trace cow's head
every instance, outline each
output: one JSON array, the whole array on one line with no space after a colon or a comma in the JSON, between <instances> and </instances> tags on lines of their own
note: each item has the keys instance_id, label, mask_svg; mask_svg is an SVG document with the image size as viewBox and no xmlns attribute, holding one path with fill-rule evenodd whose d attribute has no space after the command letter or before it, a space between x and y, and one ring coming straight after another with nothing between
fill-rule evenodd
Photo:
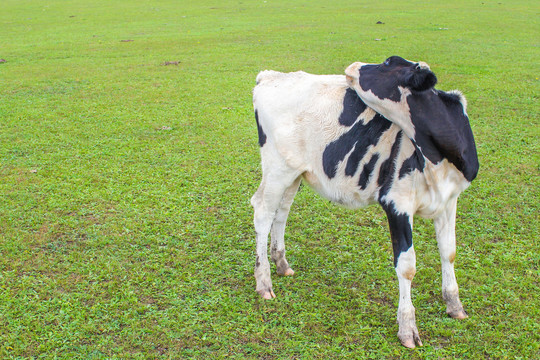
<instances>
[{"instance_id":1,"label":"cow's head","mask_svg":"<svg viewBox=\"0 0 540 360\"><path fill-rule=\"evenodd\" d=\"M437 79L426 63L420 62L411 62L393 55L381 64L368 64L357 62L349 66L345 71L348 84L368 106L402 128L409 138L416 142L426 157L435 164L445 158L455 165L464 175L466 179L470 181L475 177L478 170L478 161L472 132L466 111L466 102L464 97L458 92L445 93L434 89Z\"/></svg>"},{"instance_id":2,"label":"cow's head","mask_svg":"<svg viewBox=\"0 0 540 360\"><path fill-rule=\"evenodd\" d=\"M381 64L369 64L358 62L352 64L345 71L349 86L354 89L362 100L369 106L390 120L398 124L404 129L408 136L414 138L414 128L407 117L408 112L406 98L412 92L422 92L433 88L437 81L436 77L425 62L411 62L397 56L392 56Z\"/></svg>"}]
</instances>

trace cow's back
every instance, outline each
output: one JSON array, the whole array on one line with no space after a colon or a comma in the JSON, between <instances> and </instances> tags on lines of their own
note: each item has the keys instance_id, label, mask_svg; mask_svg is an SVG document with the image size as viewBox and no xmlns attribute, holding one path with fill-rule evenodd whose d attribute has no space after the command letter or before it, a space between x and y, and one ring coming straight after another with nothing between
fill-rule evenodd
<instances>
[{"instance_id":1,"label":"cow's back","mask_svg":"<svg viewBox=\"0 0 540 360\"><path fill-rule=\"evenodd\" d=\"M298 162L313 163L315 155L320 156L324 145L332 141L341 134L341 129L338 123L338 119L343 107L343 97L348 87L344 76L338 75L314 75L303 72L284 73L268 70L264 70L257 77L257 85L254 89L253 94L254 107L261 127L267 137L269 144L279 150L284 157L294 162L293 166L299 166Z\"/></svg>"}]
</instances>

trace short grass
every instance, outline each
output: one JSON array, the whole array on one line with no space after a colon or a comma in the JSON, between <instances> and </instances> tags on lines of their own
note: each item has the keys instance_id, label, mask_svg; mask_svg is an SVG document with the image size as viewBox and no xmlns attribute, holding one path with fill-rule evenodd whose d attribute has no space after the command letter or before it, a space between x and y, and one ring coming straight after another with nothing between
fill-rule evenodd
<instances>
[{"instance_id":1,"label":"short grass","mask_svg":"<svg viewBox=\"0 0 540 360\"><path fill-rule=\"evenodd\" d=\"M352 358L539 358L539 172L539 3L535 1L345 1L223 0L208 1L2 0L0 16L0 98L0 358L152 359L157 358L319 359ZM287 235L288 257L297 274L291 278L274 277L275 301L261 301L254 290L254 234L249 200L258 185L260 175L257 133L252 113L251 92L257 72L264 69L340 74L353 61L379 62L393 54L428 62L439 77L438 89L461 89L467 96L481 164L480 176L459 200L457 277L461 287L461 298L471 317L463 322L447 318L440 294L440 268L432 223L418 219L414 225L419 269L414 281L413 298L424 346L411 351L401 347L396 336L397 285L385 216L377 206L354 212L333 206L303 187L292 209Z\"/></svg>"}]
</instances>

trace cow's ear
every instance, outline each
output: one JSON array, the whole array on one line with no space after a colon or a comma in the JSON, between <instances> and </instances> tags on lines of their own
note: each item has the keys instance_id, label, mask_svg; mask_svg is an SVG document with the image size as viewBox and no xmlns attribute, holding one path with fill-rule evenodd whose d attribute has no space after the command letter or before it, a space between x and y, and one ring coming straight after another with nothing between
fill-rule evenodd
<instances>
[{"instance_id":1,"label":"cow's ear","mask_svg":"<svg viewBox=\"0 0 540 360\"><path fill-rule=\"evenodd\" d=\"M414 91L424 91L434 87L437 82L435 74L428 69L422 68L417 68L405 75L404 81L404 85Z\"/></svg>"}]
</instances>

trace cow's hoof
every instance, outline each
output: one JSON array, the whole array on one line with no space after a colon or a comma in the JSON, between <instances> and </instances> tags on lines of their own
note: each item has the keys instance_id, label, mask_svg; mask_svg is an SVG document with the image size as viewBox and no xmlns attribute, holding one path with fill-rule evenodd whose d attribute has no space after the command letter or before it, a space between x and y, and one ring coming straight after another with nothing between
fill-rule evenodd
<instances>
[{"instance_id":1,"label":"cow's hoof","mask_svg":"<svg viewBox=\"0 0 540 360\"><path fill-rule=\"evenodd\" d=\"M398 335L399 338L403 346L407 347L408 348L413 349L417 346L415 345L422 346L423 346L419 336L418 332L419 331L415 328L412 329L412 334L404 335Z\"/></svg>"},{"instance_id":2,"label":"cow's hoof","mask_svg":"<svg viewBox=\"0 0 540 360\"><path fill-rule=\"evenodd\" d=\"M290 267L282 271L278 271L278 275L285 276L290 276L294 275L295 271L291 269L293 268L291 268Z\"/></svg>"},{"instance_id":3,"label":"cow's hoof","mask_svg":"<svg viewBox=\"0 0 540 360\"><path fill-rule=\"evenodd\" d=\"M402 345L408 348L413 349L417 346L415 345L418 344L418 346L423 346L422 342L421 341L418 337L414 338L410 337L405 339L400 339Z\"/></svg>"},{"instance_id":4,"label":"cow's hoof","mask_svg":"<svg viewBox=\"0 0 540 360\"><path fill-rule=\"evenodd\" d=\"M401 340L402 345L408 348L413 349L416 347L415 341L411 338L405 340Z\"/></svg>"},{"instance_id":5,"label":"cow's hoof","mask_svg":"<svg viewBox=\"0 0 540 360\"><path fill-rule=\"evenodd\" d=\"M261 297L267 300L269 300L276 297L276 296L272 290L271 289L269 290L259 290L257 291Z\"/></svg>"},{"instance_id":6,"label":"cow's hoof","mask_svg":"<svg viewBox=\"0 0 540 360\"><path fill-rule=\"evenodd\" d=\"M462 309L463 310L459 310L451 312L448 313L449 316L455 319L464 319L468 318L468 314Z\"/></svg>"}]
</instances>

